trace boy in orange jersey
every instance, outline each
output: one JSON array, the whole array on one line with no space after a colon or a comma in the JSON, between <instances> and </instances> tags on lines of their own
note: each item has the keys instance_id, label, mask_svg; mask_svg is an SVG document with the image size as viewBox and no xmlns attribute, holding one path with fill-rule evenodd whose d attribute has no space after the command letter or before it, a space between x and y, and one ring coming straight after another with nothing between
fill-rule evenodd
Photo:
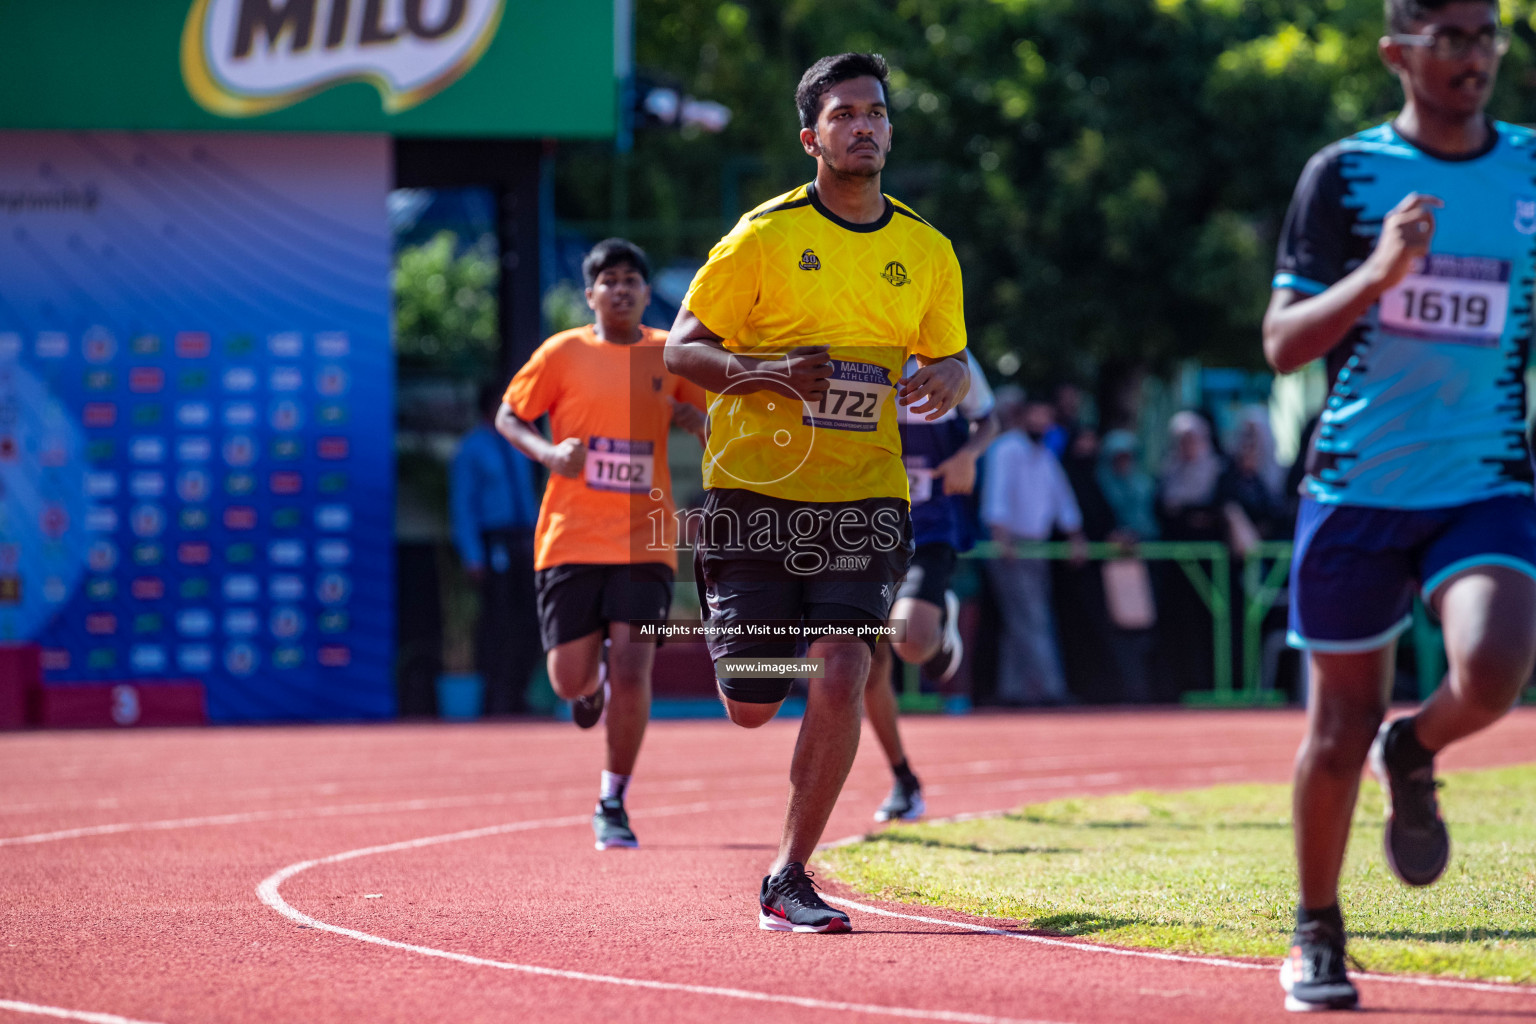
<instances>
[{"instance_id":1,"label":"boy in orange jersey","mask_svg":"<svg viewBox=\"0 0 1536 1024\"><path fill-rule=\"evenodd\" d=\"M607 753L593 825L597 849L638 846L624 807L624 798L648 722L655 638L642 638L639 625L667 620L677 562L672 544L655 545L653 523L675 521L666 447L673 423L703 435L703 390L666 370L661 356L667 333L640 324L650 296L648 259L638 247L623 239L608 239L596 245L583 262L587 301L597 322L547 338L510 382L497 417L497 428L517 449L551 470L535 533L535 566L541 634L553 690L572 703L572 717L581 729L595 726L607 705ZM548 413L553 444L530 424Z\"/></svg>"}]
</instances>

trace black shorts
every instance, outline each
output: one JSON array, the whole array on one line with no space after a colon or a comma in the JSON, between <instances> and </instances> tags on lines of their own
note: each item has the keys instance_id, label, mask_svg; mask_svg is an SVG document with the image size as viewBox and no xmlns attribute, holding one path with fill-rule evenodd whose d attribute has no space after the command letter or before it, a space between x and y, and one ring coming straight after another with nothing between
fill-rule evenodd
<instances>
[{"instance_id":1,"label":"black shorts","mask_svg":"<svg viewBox=\"0 0 1536 1024\"><path fill-rule=\"evenodd\" d=\"M957 554L954 547L945 543L931 543L918 546L906 574L896 594L897 599L914 599L924 601L943 609L945 605L945 594L952 582L957 564Z\"/></svg>"},{"instance_id":2,"label":"black shorts","mask_svg":"<svg viewBox=\"0 0 1536 1024\"><path fill-rule=\"evenodd\" d=\"M675 573L669 566L657 563L630 564L570 564L553 566L538 572L535 578L541 638L545 651L604 629L611 622L642 623L664 623L670 611Z\"/></svg>"},{"instance_id":3,"label":"black shorts","mask_svg":"<svg viewBox=\"0 0 1536 1024\"><path fill-rule=\"evenodd\" d=\"M717 488L707 491L694 563L704 622L717 627L743 626L743 631L707 639L711 657L795 658L805 647L794 639L763 639L744 632L747 624L797 624L808 627L830 624L884 624L912 554L911 529L907 503L898 499L867 499L849 502L799 503L742 490ZM789 693L794 679L735 677L718 681L728 699L751 703L778 703ZM859 529L859 523L874 524L871 529ZM873 649L873 637L862 639Z\"/></svg>"}]
</instances>

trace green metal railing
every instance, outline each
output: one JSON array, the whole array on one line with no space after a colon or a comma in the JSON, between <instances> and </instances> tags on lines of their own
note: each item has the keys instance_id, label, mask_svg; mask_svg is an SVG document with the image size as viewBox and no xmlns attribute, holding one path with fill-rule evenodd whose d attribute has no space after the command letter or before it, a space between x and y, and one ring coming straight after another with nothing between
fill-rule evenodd
<instances>
[{"instance_id":1,"label":"green metal railing","mask_svg":"<svg viewBox=\"0 0 1536 1024\"><path fill-rule=\"evenodd\" d=\"M1148 541L1129 546L1107 542L1093 542L1079 547L1067 542L1020 542L1012 549L1018 558L1066 561L1082 556L1091 561L1110 561L1128 558L1173 562L1181 569L1212 617L1213 690L1186 694L1185 703L1203 706L1246 706L1284 704L1284 694L1263 690L1261 656L1263 620L1283 590L1290 563L1290 542L1263 542L1242 562L1242 611L1243 675L1241 687L1234 686L1231 551L1226 544L1215 541ZM918 692L919 679L915 669L906 672L901 702L903 710L934 710L943 698ZM986 541L961 557L979 560L999 558L1000 546Z\"/></svg>"}]
</instances>

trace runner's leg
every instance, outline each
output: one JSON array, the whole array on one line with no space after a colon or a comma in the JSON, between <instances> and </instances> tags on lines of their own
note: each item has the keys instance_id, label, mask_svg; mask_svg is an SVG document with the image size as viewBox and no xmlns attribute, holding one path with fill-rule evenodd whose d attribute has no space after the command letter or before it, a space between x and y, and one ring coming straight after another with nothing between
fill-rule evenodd
<instances>
[{"instance_id":1,"label":"runner's leg","mask_svg":"<svg viewBox=\"0 0 1536 1024\"><path fill-rule=\"evenodd\" d=\"M552 687L558 696L566 700L572 700L595 693L599 685L598 669L601 661L604 635L600 630L558 645L548 651L547 664Z\"/></svg>"},{"instance_id":2,"label":"runner's leg","mask_svg":"<svg viewBox=\"0 0 1536 1024\"><path fill-rule=\"evenodd\" d=\"M1363 767L1385 712L1394 663L1395 649L1390 645L1373 651L1354 653L1310 653L1312 691L1307 708L1307 733L1298 752L1294 771L1293 812L1301 907L1312 909L1329 907L1337 901L1337 887Z\"/></svg>"},{"instance_id":3,"label":"runner's leg","mask_svg":"<svg viewBox=\"0 0 1536 1024\"><path fill-rule=\"evenodd\" d=\"M612 622L609 626L610 647L608 657L607 749L606 770L620 776L631 776L638 757L650 715L652 670L656 646L654 640L633 636L634 627L630 623Z\"/></svg>"},{"instance_id":4,"label":"runner's leg","mask_svg":"<svg viewBox=\"0 0 1536 1024\"><path fill-rule=\"evenodd\" d=\"M1453 742L1491 725L1511 707L1531 675L1536 656L1536 580L1517 570L1501 566L1479 566L1453 577L1434 594L1443 626L1449 669L1445 680L1414 717L1413 731L1426 751L1438 752Z\"/></svg>"},{"instance_id":5,"label":"runner's leg","mask_svg":"<svg viewBox=\"0 0 1536 1024\"><path fill-rule=\"evenodd\" d=\"M892 644L880 642L871 656L871 665L864 697L865 714L890 764L901 764L906 758L898 727L898 703L892 680Z\"/></svg>"},{"instance_id":6,"label":"runner's leg","mask_svg":"<svg viewBox=\"0 0 1536 1024\"><path fill-rule=\"evenodd\" d=\"M811 680L806 708L791 765L789 798L779 854L770 871L775 874L791 862L806 863L816 848L851 767L858 745L863 692L871 661L870 647L862 641L838 641L821 639L811 645L808 657L825 660L825 676Z\"/></svg>"},{"instance_id":7,"label":"runner's leg","mask_svg":"<svg viewBox=\"0 0 1536 1024\"><path fill-rule=\"evenodd\" d=\"M926 600L903 598L895 603L888 621L906 621L906 640L893 644L896 655L909 664L921 665L936 654L943 639L944 609Z\"/></svg>"}]
</instances>

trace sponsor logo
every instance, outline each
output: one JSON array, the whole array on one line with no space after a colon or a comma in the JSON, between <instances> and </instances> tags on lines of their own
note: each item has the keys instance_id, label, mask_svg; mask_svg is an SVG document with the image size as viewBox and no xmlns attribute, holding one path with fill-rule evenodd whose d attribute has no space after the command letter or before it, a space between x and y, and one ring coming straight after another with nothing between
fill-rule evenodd
<instances>
[{"instance_id":1,"label":"sponsor logo","mask_svg":"<svg viewBox=\"0 0 1536 1024\"><path fill-rule=\"evenodd\" d=\"M178 649L177 661L180 669L187 672L208 672L213 666L213 654L211 648L206 645L185 645Z\"/></svg>"},{"instance_id":2,"label":"sponsor logo","mask_svg":"<svg viewBox=\"0 0 1536 1024\"><path fill-rule=\"evenodd\" d=\"M205 529L209 522L209 516L207 510L200 508L185 508L180 511L179 519L182 529L192 531Z\"/></svg>"},{"instance_id":3,"label":"sponsor logo","mask_svg":"<svg viewBox=\"0 0 1536 1024\"><path fill-rule=\"evenodd\" d=\"M110 601L115 599L117 592L117 586L115 580L108 578L94 578L87 583L87 596L94 601Z\"/></svg>"},{"instance_id":4,"label":"sponsor logo","mask_svg":"<svg viewBox=\"0 0 1536 1024\"><path fill-rule=\"evenodd\" d=\"M205 358L211 353L211 343L210 336L204 332L182 332L175 335L175 354L182 358Z\"/></svg>"},{"instance_id":5,"label":"sponsor logo","mask_svg":"<svg viewBox=\"0 0 1536 1024\"><path fill-rule=\"evenodd\" d=\"M251 645L244 643L237 643L226 648L224 661L227 670L232 674L238 676L247 676L254 672L258 664L258 656L256 651Z\"/></svg>"},{"instance_id":6,"label":"sponsor logo","mask_svg":"<svg viewBox=\"0 0 1536 1024\"><path fill-rule=\"evenodd\" d=\"M162 407L158 404L143 404L134 409L132 420L135 425L150 426L158 424L162 417Z\"/></svg>"},{"instance_id":7,"label":"sponsor logo","mask_svg":"<svg viewBox=\"0 0 1536 1024\"><path fill-rule=\"evenodd\" d=\"M130 479L130 491L135 497L146 498L153 498L162 496L165 489L165 478L162 473L150 471L135 472Z\"/></svg>"},{"instance_id":8,"label":"sponsor logo","mask_svg":"<svg viewBox=\"0 0 1536 1024\"><path fill-rule=\"evenodd\" d=\"M228 610L224 615L223 628L227 636L250 636L256 633L259 627L258 622L258 617L254 610L242 608Z\"/></svg>"},{"instance_id":9,"label":"sponsor logo","mask_svg":"<svg viewBox=\"0 0 1536 1024\"><path fill-rule=\"evenodd\" d=\"M206 578L194 577L182 581L178 589L182 600L198 600L206 598L211 591L210 583Z\"/></svg>"},{"instance_id":10,"label":"sponsor logo","mask_svg":"<svg viewBox=\"0 0 1536 1024\"><path fill-rule=\"evenodd\" d=\"M319 489L322 493L331 494L343 493L348 487L348 477L346 473L340 472L331 472L321 476L319 482Z\"/></svg>"},{"instance_id":11,"label":"sponsor logo","mask_svg":"<svg viewBox=\"0 0 1536 1024\"><path fill-rule=\"evenodd\" d=\"M62 358L68 355L69 347L69 336L63 332L45 331L38 334L35 347L35 353L38 358Z\"/></svg>"},{"instance_id":12,"label":"sponsor logo","mask_svg":"<svg viewBox=\"0 0 1536 1024\"><path fill-rule=\"evenodd\" d=\"M163 549L159 543L144 543L136 545L133 550L133 556L136 564L144 566L159 565L163 558Z\"/></svg>"},{"instance_id":13,"label":"sponsor logo","mask_svg":"<svg viewBox=\"0 0 1536 1024\"><path fill-rule=\"evenodd\" d=\"M181 74L192 97L209 112L226 117L251 117L282 109L339 84L357 81L369 83L379 91L384 112L392 114L411 109L450 86L476 65L498 29L504 0L335 0L323 5L310 0L194 0L183 29L180 50Z\"/></svg>"},{"instance_id":14,"label":"sponsor logo","mask_svg":"<svg viewBox=\"0 0 1536 1024\"><path fill-rule=\"evenodd\" d=\"M163 439L158 437L140 437L133 439L130 445L130 456L134 462L149 463L157 463L163 460L165 455L165 443Z\"/></svg>"},{"instance_id":15,"label":"sponsor logo","mask_svg":"<svg viewBox=\"0 0 1536 1024\"><path fill-rule=\"evenodd\" d=\"M129 389L136 393L152 393L159 392L164 387L164 371L157 367L134 367L130 370L129 379Z\"/></svg>"},{"instance_id":16,"label":"sponsor logo","mask_svg":"<svg viewBox=\"0 0 1536 1024\"><path fill-rule=\"evenodd\" d=\"M225 550L225 560L231 564L247 564L253 561L255 556L255 547L250 543L235 543L227 546Z\"/></svg>"},{"instance_id":17,"label":"sponsor logo","mask_svg":"<svg viewBox=\"0 0 1536 1024\"><path fill-rule=\"evenodd\" d=\"M163 579L158 577L140 577L133 580L131 586L131 592L133 597L138 600L158 600L164 597L165 591L165 584Z\"/></svg>"},{"instance_id":18,"label":"sponsor logo","mask_svg":"<svg viewBox=\"0 0 1536 1024\"><path fill-rule=\"evenodd\" d=\"M302 412L298 404L292 400L282 399L272 405L269 421L272 428L279 431L289 431L297 429L302 423Z\"/></svg>"},{"instance_id":19,"label":"sponsor logo","mask_svg":"<svg viewBox=\"0 0 1536 1024\"><path fill-rule=\"evenodd\" d=\"M316 335L316 351L319 356L326 358L336 358L348 356L350 352L349 335L344 332L325 332Z\"/></svg>"},{"instance_id":20,"label":"sponsor logo","mask_svg":"<svg viewBox=\"0 0 1536 1024\"><path fill-rule=\"evenodd\" d=\"M332 397L344 394L348 389L350 381L347 372L342 368L335 366L328 366L322 368L317 375L316 382L317 390L321 395Z\"/></svg>"},{"instance_id":21,"label":"sponsor logo","mask_svg":"<svg viewBox=\"0 0 1536 1024\"><path fill-rule=\"evenodd\" d=\"M226 462L232 466L248 466L253 462L256 456L256 445L252 438L246 435L235 435L226 439L223 445L223 455Z\"/></svg>"},{"instance_id":22,"label":"sponsor logo","mask_svg":"<svg viewBox=\"0 0 1536 1024\"><path fill-rule=\"evenodd\" d=\"M238 427L254 425L257 418L255 406L249 402L236 402L227 404L224 408L223 415L225 425Z\"/></svg>"},{"instance_id":23,"label":"sponsor logo","mask_svg":"<svg viewBox=\"0 0 1536 1024\"><path fill-rule=\"evenodd\" d=\"M100 540L93 543L88 550L87 557L87 563L91 571L101 573L109 572L118 564L119 554L117 547L109 540Z\"/></svg>"},{"instance_id":24,"label":"sponsor logo","mask_svg":"<svg viewBox=\"0 0 1536 1024\"><path fill-rule=\"evenodd\" d=\"M177 631L184 636L196 638L209 636L213 629L213 615L209 610L198 608L181 610L176 617Z\"/></svg>"},{"instance_id":25,"label":"sponsor logo","mask_svg":"<svg viewBox=\"0 0 1536 1024\"><path fill-rule=\"evenodd\" d=\"M98 439L87 443L87 457L92 461L100 462L109 461L114 458L116 449L116 442L110 439Z\"/></svg>"},{"instance_id":26,"label":"sponsor logo","mask_svg":"<svg viewBox=\"0 0 1536 1024\"><path fill-rule=\"evenodd\" d=\"M242 574L224 577L222 588L225 599L231 601L255 601L259 594L259 585L256 576Z\"/></svg>"},{"instance_id":27,"label":"sponsor logo","mask_svg":"<svg viewBox=\"0 0 1536 1024\"><path fill-rule=\"evenodd\" d=\"M249 473L230 473L225 480L225 492L231 495L244 495L252 493L255 488L255 477Z\"/></svg>"},{"instance_id":28,"label":"sponsor logo","mask_svg":"<svg viewBox=\"0 0 1536 1024\"><path fill-rule=\"evenodd\" d=\"M317 505L314 515L316 525L321 531L333 532L344 531L350 528L352 519L350 506L346 505Z\"/></svg>"},{"instance_id":29,"label":"sponsor logo","mask_svg":"<svg viewBox=\"0 0 1536 1024\"><path fill-rule=\"evenodd\" d=\"M302 455L302 444L298 439L284 438L272 442L271 449L271 455L275 460L289 461L297 459Z\"/></svg>"},{"instance_id":30,"label":"sponsor logo","mask_svg":"<svg viewBox=\"0 0 1536 1024\"><path fill-rule=\"evenodd\" d=\"M224 390L235 392L245 392L253 390L257 383L257 377L255 371L248 367L234 367L225 371L222 378Z\"/></svg>"},{"instance_id":31,"label":"sponsor logo","mask_svg":"<svg viewBox=\"0 0 1536 1024\"><path fill-rule=\"evenodd\" d=\"M317 443L317 453L321 459L332 460L346 459L349 454L349 440L345 437L321 437Z\"/></svg>"},{"instance_id":32,"label":"sponsor logo","mask_svg":"<svg viewBox=\"0 0 1536 1024\"><path fill-rule=\"evenodd\" d=\"M117 407L114 403L104 402L92 402L85 405L82 412L82 419L86 427L110 427L115 424L117 417Z\"/></svg>"},{"instance_id":33,"label":"sponsor logo","mask_svg":"<svg viewBox=\"0 0 1536 1024\"><path fill-rule=\"evenodd\" d=\"M145 613L134 616L134 632L139 634L159 632L163 627L163 617L156 613Z\"/></svg>"},{"instance_id":34,"label":"sponsor logo","mask_svg":"<svg viewBox=\"0 0 1536 1024\"><path fill-rule=\"evenodd\" d=\"M208 372L204 370L183 371L179 377L179 387L183 390L196 390L206 387L208 383Z\"/></svg>"},{"instance_id":35,"label":"sponsor logo","mask_svg":"<svg viewBox=\"0 0 1536 1024\"><path fill-rule=\"evenodd\" d=\"M821 263L819 259L812 249L808 248L801 253L799 264L799 269L807 271L819 271L821 268Z\"/></svg>"},{"instance_id":36,"label":"sponsor logo","mask_svg":"<svg viewBox=\"0 0 1536 1024\"><path fill-rule=\"evenodd\" d=\"M274 392L292 392L301 390L303 383L303 376L301 371L294 367L277 367L272 370L269 377L269 389Z\"/></svg>"},{"instance_id":37,"label":"sponsor logo","mask_svg":"<svg viewBox=\"0 0 1536 1024\"><path fill-rule=\"evenodd\" d=\"M118 513L111 507L94 507L87 511L85 524L87 531L95 533L114 533L118 527ZM48 529L47 522L43 528Z\"/></svg>"},{"instance_id":38,"label":"sponsor logo","mask_svg":"<svg viewBox=\"0 0 1536 1024\"><path fill-rule=\"evenodd\" d=\"M884 271L879 276L895 287L899 287L908 283L910 279L903 264L897 261L891 261L885 265Z\"/></svg>"},{"instance_id":39,"label":"sponsor logo","mask_svg":"<svg viewBox=\"0 0 1536 1024\"><path fill-rule=\"evenodd\" d=\"M211 559L211 546L204 542L183 542L178 545L177 554L178 561L185 565L207 565Z\"/></svg>"},{"instance_id":40,"label":"sponsor logo","mask_svg":"<svg viewBox=\"0 0 1536 1024\"><path fill-rule=\"evenodd\" d=\"M319 648L317 652L317 662L324 667L345 667L351 663L351 653L350 648L344 646L328 645Z\"/></svg>"},{"instance_id":41,"label":"sponsor logo","mask_svg":"<svg viewBox=\"0 0 1536 1024\"><path fill-rule=\"evenodd\" d=\"M1513 225L1516 231L1524 235L1531 235L1536 234L1536 198L1524 197L1516 197L1514 201L1514 214Z\"/></svg>"},{"instance_id":42,"label":"sponsor logo","mask_svg":"<svg viewBox=\"0 0 1536 1024\"><path fill-rule=\"evenodd\" d=\"M82 347L84 356L89 363L98 364L109 361L116 355L117 345L115 337L107 330L97 327L88 331L84 337Z\"/></svg>"},{"instance_id":43,"label":"sponsor logo","mask_svg":"<svg viewBox=\"0 0 1536 1024\"><path fill-rule=\"evenodd\" d=\"M117 632L117 619L114 613L103 612L86 615L85 623L87 632L93 635L111 635Z\"/></svg>"},{"instance_id":44,"label":"sponsor logo","mask_svg":"<svg viewBox=\"0 0 1536 1024\"><path fill-rule=\"evenodd\" d=\"M303 542L295 540L272 541L268 548L268 558L271 564L279 566L298 566L303 564L305 560L305 550Z\"/></svg>"},{"instance_id":45,"label":"sponsor logo","mask_svg":"<svg viewBox=\"0 0 1536 1024\"><path fill-rule=\"evenodd\" d=\"M41 652L41 668L46 671L64 671L69 669L71 663L70 652L65 649L46 649Z\"/></svg>"},{"instance_id":46,"label":"sponsor logo","mask_svg":"<svg viewBox=\"0 0 1536 1024\"><path fill-rule=\"evenodd\" d=\"M135 507L131 513L130 520L131 529L136 536L143 537L152 537L157 536L164 530L166 517L163 510L158 505L146 504Z\"/></svg>"},{"instance_id":47,"label":"sponsor logo","mask_svg":"<svg viewBox=\"0 0 1536 1024\"><path fill-rule=\"evenodd\" d=\"M162 348L161 339L156 335L140 335L133 338L131 342L131 350L136 355L155 355L160 353Z\"/></svg>"},{"instance_id":48,"label":"sponsor logo","mask_svg":"<svg viewBox=\"0 0 1536 1024\"><path fill-rule=\"evenodd\" d=\"M294 358L302 355L302 335L296 332L284 332L268 336L268 350L274 356L281 358Z\"/></svg>"},{"instance_id":49,"label":"sponsor logo","mask_svg":"<svg viewBox=\"0 0 1536 1024\"><path fill-rule=\"evenodd\" d=\"M211 488L211 484L208 476L205 472L198 470L185 470L178 475L176 486L178 496L185 502L201 502L208 498Z\"/></svg>"},{"instance_id":50,"label":"sponsor logo","mask_svg":"<svg viewBox=\"0 0 1536 1024\"><path fill-rule=\"evenodd\" d=\"M88 667L93 670L111 669L115 668L117 660L116 651L110 648L98 648L90 651L88 655Z\"/></svg>"},{"instance_id":51,"label":"sponsor logo","mask_svg":"<svg viewBox=\"0 0 1536 1024\"><path fill-rule=\"evenodd\" d=\"M84 380L86 389L93 391L107 391L115 388L116 375L110 370L93 370L86 373Z\"/></svg>"},{"instance_id":52,"label":"sponsor logo","mask_svg":"<svg viewBox=\"0 0 1536 1024\"><path fill-rule=\"evenodd\" d=\"M178 424L185 427L196 428L208 425L211 418L211 410L209 404L205 402L183 402L178 405L176 415Z\"/></svg>"},{"instance_id":53,"label":"sponsor logo","mask_svg":"<svg viewBox=\"0 0 1536 1024\"><path fill-rule=\"evenodd\" d=\"M287 646L277 648L272 655L273 668L286 669L295 668L301 666L303 662L303 649L299 647Z\"/></svg>"},{"instance_id":54,"label":"sponsor logo","mask_svg":"<svg viewBox=\"0 0 1536 1024\"><path fill-rule=\"evenodd\" d=\"M134 724L139 718L139 706L136 689L126 684L113 687L113 720L120 725ZM163 647L147 645L135 645L130 652L130 664L135 671L147 673L164 671L166 665L166 657Z\"/></svg>"},{"instance_id":55,"label":"sponsor logo","mask_svg":"<svg viewBox=\"0 0 1536 1024\"><path fill-rule=\"evenodd\" d=\"M268 582L268 589L269 597L275 601L297 601L303 598L305 592L304 577L297 575L284 575L273 575Z\"/></svg>"},{"instance_id":56,"label":"sponsor logo","mask_svg":"<svg viewBox=\"0 0 1536 1024\"><path fill-rule=\"evenodd\" d=\"M188 437L181 439L178 443L178 460L185 462L207 462L211 456L212 448L210 440L205 437Z\"/></svg>"},{"instance_id":57,"label":"sponsor logo","mask_svg":"<svg viewBox=\"0 0 1536 1024\"><path fill-rule=\"evenodd\" d=\"M51 539L57 540L67 532L70 524L70 517L64 505L50 502L45 504L40 512L39 518L40 526L44 534ZM109 532L116 524L115 513L110 509L104 510L113 515L112 526L106 530L96 529L94 525L94 513L100 510L93 509L87 512L87 528L95 532Z\"/></svg>"},{"instance_id":58,"label":"sponsor logo","mask_svg":"<svg viewBox=\"0 0 1536 1024\"><path fill-rule=\"evenodd\" d=\"M256 526L257 518L256 510L249 506L230 506L225 509L223 516L223 522L225 527L232 530L245 530L252 529Z\"/></svg>"},{"instance_id":59,"label":"sponsor logo","mask_svg":"<svg viewBox=\"0 0 1536 1024\"><path fill-rule=\"evenodd\" d=\"M291 529L299 526L301 519L300 509L290 506L277 509L272 516L272 522L275 527L281 529Z\"/></svg>"},{"instance_id":60,"label":"sponsor logo","mask_svg":"<svg viewBox=\"0 0 1536 1024\"><path fill-rule=\"evenodd\" d=\"M276 608L271 614L270 621L270 628L274 637L281 639L291 639L301 634L304 629L304 617L298 609L290 607Z\"/></svg>"},{"instance_id":61,"label":"sponsor logo","mask_svg":"<svg viewBox=\"0 0 1536 1024\"><path fill-rule=\"evenodd\" d=\"M270 475L269 484L272 493L286 495L299 493L302 489L302 475L296 472L275 472Z\"/></svg>"}]
</instances>

